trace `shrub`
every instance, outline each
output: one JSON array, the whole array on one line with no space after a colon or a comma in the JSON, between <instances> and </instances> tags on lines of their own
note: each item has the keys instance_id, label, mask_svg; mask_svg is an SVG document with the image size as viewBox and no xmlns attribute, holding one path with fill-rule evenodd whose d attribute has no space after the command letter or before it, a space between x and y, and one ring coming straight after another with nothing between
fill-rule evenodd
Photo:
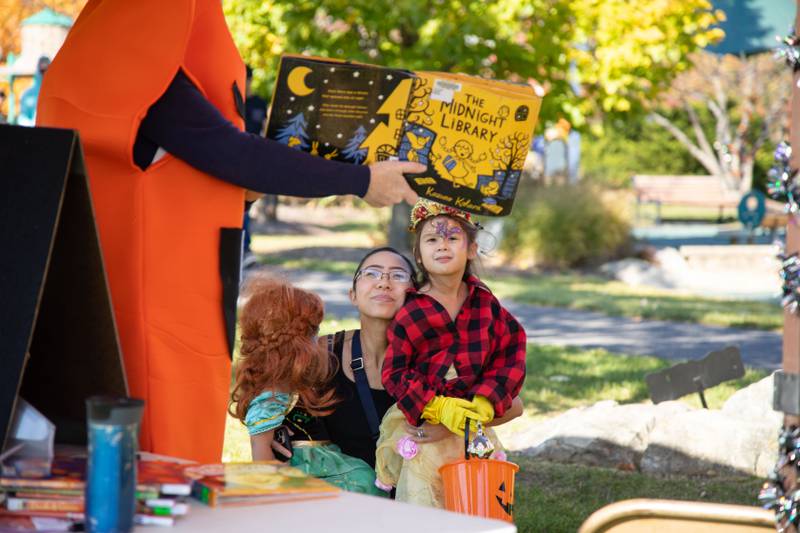
<instances>
[{"instance_id":1,"label":"shrub","mask_svg":"<svg viewBox=\"0 0 800 533\"><path fill-rule=\"evenodd\" d=\"M543 187L521 186L511 215L504 224L501 250L512 260L533 259L538 265L546 267L570 267L591 265L617 256L630 240L630 227L626 211L618 200L611 198L598 187L586 184L544 186Z\"/></svg>"}]
</instances>

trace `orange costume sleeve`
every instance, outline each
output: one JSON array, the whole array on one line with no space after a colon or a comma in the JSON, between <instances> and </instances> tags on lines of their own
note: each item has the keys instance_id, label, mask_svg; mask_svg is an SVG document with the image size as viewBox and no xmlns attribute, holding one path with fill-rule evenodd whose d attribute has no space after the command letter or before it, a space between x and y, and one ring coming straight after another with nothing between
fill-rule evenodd
<instances>
[{"instance_id":1,"label":"orange costume sleeve","mask_svg":"<svg viewBox=\"0 0 800 533\"><path fill-rule=\"evenodd\" d=\"M166 90L179 68L183 70L209 101L231 122L242 128L234 91L243 96L245 69L226 26L220 0L89 0L47 73L39 96L38 125L78 129L83 146L123 354L130 394L147 400L141 435L141 449L207 462L220 461L231 372L222 303L223 287L220 277L221 228L241 228L245 190L202 173L169 154L143 171L133 163L133 146L139 125L149 108Z\"/></svg>"}]
</instances>

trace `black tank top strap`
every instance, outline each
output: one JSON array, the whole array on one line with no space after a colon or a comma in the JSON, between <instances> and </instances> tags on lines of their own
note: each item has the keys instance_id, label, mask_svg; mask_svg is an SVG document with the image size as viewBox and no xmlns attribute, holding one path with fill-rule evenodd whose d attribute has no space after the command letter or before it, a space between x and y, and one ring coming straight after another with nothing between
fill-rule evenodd
<instances>
[{"instance_id":1,"label":"black tank top strap","mask_svg":"<svg viewBox=\"0 0 800 533\"><path fill-rule=\"evenodd\" d=\"M329 346L337 357L341 363L343 356L343 350L345 335L345 331L344 330L337 332L333 336L329 335L328 338Z\"/></svg>"}]
</instances>

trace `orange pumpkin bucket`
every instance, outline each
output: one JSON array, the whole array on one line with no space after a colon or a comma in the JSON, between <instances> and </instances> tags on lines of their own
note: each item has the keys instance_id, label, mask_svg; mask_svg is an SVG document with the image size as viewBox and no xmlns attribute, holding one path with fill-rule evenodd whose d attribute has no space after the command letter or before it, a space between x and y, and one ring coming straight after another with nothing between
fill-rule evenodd
<instances>
[{"instance_id":1,"label":"orange pumpkin bucket","mask_svg":"<svg viewBox=\"0 0 800 533\"><path fill-rule=\"evenodd\" d=\"M514 486L515 474L519 469L518 465L505 461L470 457L467 451L469 440L469 424L467 424L465 434L465 459L439 467L439 472L443 480L445 507L448 510L471 515L497 519L513 522Z\"/></svg>"}]
</instances>

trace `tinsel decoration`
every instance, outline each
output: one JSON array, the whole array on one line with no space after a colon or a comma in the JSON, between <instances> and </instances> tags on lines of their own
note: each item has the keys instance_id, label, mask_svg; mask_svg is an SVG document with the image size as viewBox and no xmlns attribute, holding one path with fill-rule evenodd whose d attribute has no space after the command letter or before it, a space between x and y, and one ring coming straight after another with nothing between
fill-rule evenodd
<instances>
[{"instance_id":1,"label":"tinsel decoration","mask_svg":"<svg viewBox=\"0 0 800 533\"><path fill-rule=\"evenodd\" d=\"M467 454L471 457L482 459L487 459L491 455L495 448L490 439L484 433L482 422L477 422L477 429L475 437L470 441L467 450Z\"/></svg>"},{"instance_id":2,"label":"tinsel decoration","mask_svg":"<svg viewBox=\"0 0 800 533\"><path fill-rule=\"evenodd\" d=\"M792 313L797 313L800 306L800 258L796 252L789 255L779 252L778 256L782 264L780 274L782 282L782 304L785 309Z\"/></svg>"},{"instance_id":3,"label":"tinsel decoration","mask_svg":"<svg viewBox=\"0 0 800 533\"><path fill-rule=\"evenodd\" d=\"M767 481L763 484L757 499L764 509L775 512L775 520L778 532L783 532L791 526L797 528L800 524L800 489L787 493L784 489L784 479L780 472L785 468L791 466L800 475L800 465L798 461L800 457L800 430L796 427L790 427L781 431L779 438L779 450L780 458L774 469L770 474Z\"/></svg>"},{"instance_id":4,"label":"tinsel decoration","mask_svg":"<svg viewBox=\"0 0 800 533\"><path fill-rule=\"evenodd\" d=\"M775 37L779 42L778 46L775 50L775 56L780 59L783 59L795 72L800 70L800 38L792 31L789 35L783 38Z\"/></svg>"},{"instance_id":5,"label":"tinsel decoration","mask_svg":"<svg viewBox=\"0 0 800 533\"><path fill-rule=\"evenodd\" d=\"M785 202L785 212L793 214L797 213L800 209L798 202L800 199L800 185L797 180L798 169L792 169L790 165L792 150L791 146L786 142L780 142L776 148L774 154L774 162L767 175L768 179L767 186L767 190L770 196L776 200Z\"/></svg>"}]
</instances>

